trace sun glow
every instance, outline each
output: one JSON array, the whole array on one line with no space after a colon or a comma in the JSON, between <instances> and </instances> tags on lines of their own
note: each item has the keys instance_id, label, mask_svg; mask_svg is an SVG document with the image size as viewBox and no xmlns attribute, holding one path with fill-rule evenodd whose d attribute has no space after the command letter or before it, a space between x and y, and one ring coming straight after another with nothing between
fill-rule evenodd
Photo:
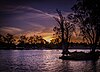
<instances>
[{"instance_id":1,"label":"sun glow","mask_svg":"<svg viewBox=\"0 0 100 72\"><path fill-rule=\"evenodd\" d=\"M48 37L44 37L45 40L50 43L53 38L50 36L46 36Z\"/></svg>"}]
</instances>

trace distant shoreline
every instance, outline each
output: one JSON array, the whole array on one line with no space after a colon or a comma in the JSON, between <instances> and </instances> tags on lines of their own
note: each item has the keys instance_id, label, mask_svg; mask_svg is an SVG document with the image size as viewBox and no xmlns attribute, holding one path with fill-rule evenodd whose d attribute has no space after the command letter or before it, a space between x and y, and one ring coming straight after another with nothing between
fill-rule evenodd
<instances>
[{"instance_id":1,"label":"distant shoreline","mask_svg":"<svg viewBox=\"0 0 100 72\"><path fill-rule=\"evenodd\" d=\"M56 50L54 49L58 50L62 50L62 48L19 48L21 47L17 48L11 48L9 49L5 48L1 48L0 46L0 50ZM91 50L91 48L87 47L85 48L69 48L69 50L72 49L77 49L75 50L79 49L80 51L80 49L85 50ZM100 50L99 46L98 48L95 49Z\"/></svg>"}]
</instances>

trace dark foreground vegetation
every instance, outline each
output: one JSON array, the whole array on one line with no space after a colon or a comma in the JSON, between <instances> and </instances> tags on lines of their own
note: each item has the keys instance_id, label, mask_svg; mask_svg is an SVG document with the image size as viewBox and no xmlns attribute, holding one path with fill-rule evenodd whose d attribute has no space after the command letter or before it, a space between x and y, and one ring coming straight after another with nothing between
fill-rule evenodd
<instances>
[{"instance_id":1,"label":"dark foreground vegetation","mask_svg":"<svg viewBox=\"0 0 100 72\"><path fill-rule=\"evenodd\" d=\"M76 52L70 52L68 56L63 56L59 57L59 59L68 60L94 60L94 61L98 60L100 55L100 51L96 51L95 53L88 52L90 53L78 52L74 51Z\"/></svg>"},{"instance_id":2,"label":"dark foreground vegetation","mask_svg":"<svg viewBox=\"0 0 100 72\"><path fill-rule=\"evenodd\" d=\"M56 36L57 34L59 38L60 36L62 43L62 48L63 50L61 59L66 59L85 60L98 59L99 57L99 53L95 51L98 45L100 48L100 1L98 0L93 1L95 0L90 1L92 0L77 0L76 4L73 5L72 9L74 13L70 14L69 14L67 18L63 16L60 10L57 10L57 12L59 16L59 18L55 18L55 19L58 23L58 26L54 28L56 29L54 30L56 34ZM72 38L72 34L73 30L75 33L75 25L77 25L80 29L80 34L83 39L83 41L84 41L89 44L91 44L90 49L91 47L91 49L90 53L78 53L80 52L70 53L68 50L70 39ZM67 48L66 46L67 43Z\"/></svg>"}]
</instances>

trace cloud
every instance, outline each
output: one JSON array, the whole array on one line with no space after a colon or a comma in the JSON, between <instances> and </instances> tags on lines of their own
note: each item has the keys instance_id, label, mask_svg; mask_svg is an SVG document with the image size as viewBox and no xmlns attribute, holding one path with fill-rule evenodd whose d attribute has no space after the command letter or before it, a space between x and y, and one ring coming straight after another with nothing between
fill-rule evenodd
<instances>
[{"instance_id":1,"label":"cloud","mask_svg":"<svg viewBox=\"0 0 100 72\"><path fill-rule=\"evenodd\" d=\"M16 6L12 5L8 5L2 8L0 8L0 12L5 12L9 14L17 14L18 12L18 14L22 13L20 14L25 13L30 13L41 14L51 17L56 16L51 14L50 14L46 12L41 11L43 10L36 9L30 6Z\"/></svg>"},{"instance_id":2,"label":"cloud","mask_svg":"<svg viewBox=\"0 0 100 72\"><path fill-rule=\"evenodd\" d=\"M1 27L0 29L0 33L2 34L11 33L9 34L14 34L24 31L22 29L13 27Z\"/></svg>"},{"instance_id":3,"label":"cloud","mask_svg":"<svg viewBox=\"0 0 100 72\"><path fill-rule=\"evenodd\" d=\"M50 14L46 12L44 12L38 9L33 8L29 6L9 6L3 10L0 10L4 13L5 17L4 22L2 22L2 26L0 27L2 27L0 31L4 32L8 32L13 34L17 33L15 34L20 34L20 35L24 34L28 36L30 36L35 35L33 34L44 36L42 37L51 36L53 35L53 28L56 24L56 22L53 17L57 17L58 16L57 13L54 13ZM20 28L20 30L15 29L17 28ZM65 15L67 15L66 13Z\"/></svg>"}]
</instances>

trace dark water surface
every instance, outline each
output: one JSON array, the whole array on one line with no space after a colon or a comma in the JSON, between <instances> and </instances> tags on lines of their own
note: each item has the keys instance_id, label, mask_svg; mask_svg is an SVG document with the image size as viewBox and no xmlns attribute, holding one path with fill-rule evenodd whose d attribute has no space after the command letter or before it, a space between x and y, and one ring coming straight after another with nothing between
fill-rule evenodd
<instances>
[{"instance_id":1,"label":"dark water surface","mask_svg":"<svg viewBox=\"0 0 100 72\"><path fill-rule=\"evenodd\" d=\"M91 61L77 61L67 60L63 60L59 59L59 56L61 56L61 50L0 50L0 72L100 72L100 58L99 60L95 62Z\"/></svg>"}]
</instances>

